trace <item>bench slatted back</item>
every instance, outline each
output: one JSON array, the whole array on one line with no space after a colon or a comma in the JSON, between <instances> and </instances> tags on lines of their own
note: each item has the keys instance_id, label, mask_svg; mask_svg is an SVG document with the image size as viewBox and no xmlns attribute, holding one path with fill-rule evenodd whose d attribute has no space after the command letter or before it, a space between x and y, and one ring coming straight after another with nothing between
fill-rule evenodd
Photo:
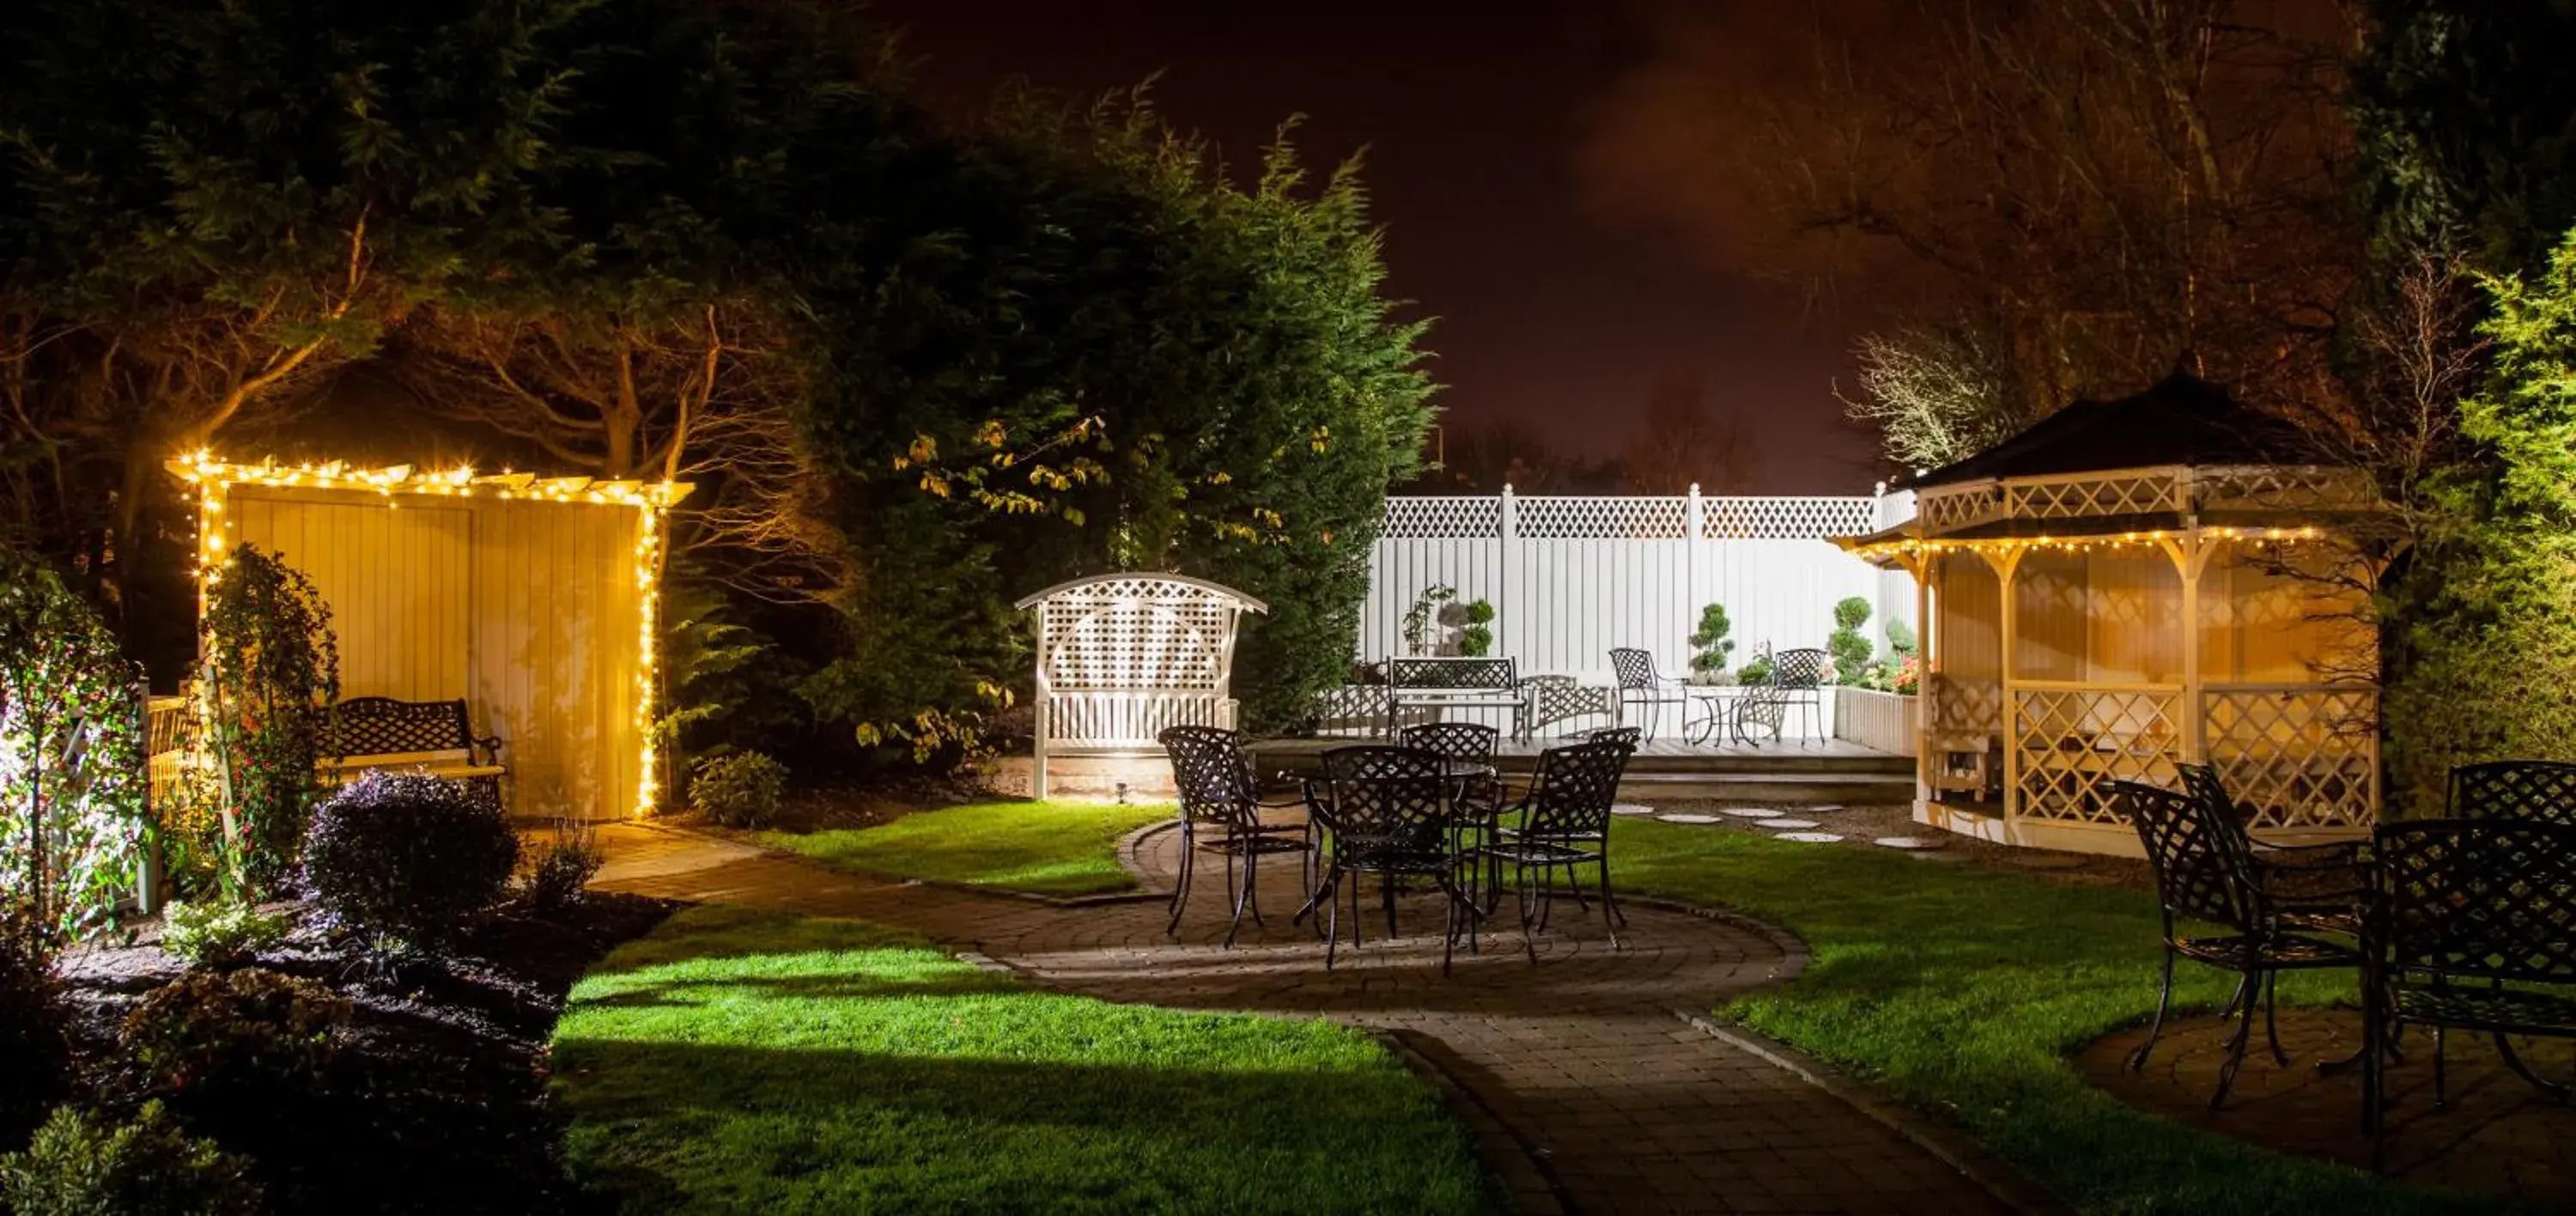
<instances>
[{"instance_id":1,"label":"bench slatted back","mask_svg":"<svg viewBox=\"0 0 2576 1216\"><path fill-rule=\"evenodd\" d=\"M1443 658L1394 658L1389 661L1389 684L1400 689L1484 690L1513 691L1520 687L1513 658Z\"/></svg>"},{"instance_id":2,"label":"bench slatted back","mask_svg":"<svg viewBox=\"0 0 2576 1216\"><path fill-rule=\"evenodd\" d=\"M362 697L342 701L334 707L332 753L345 757L469 750L472 742L466 703L462 700L413 702L381 697Z\"/></svg>"}]
</instances>

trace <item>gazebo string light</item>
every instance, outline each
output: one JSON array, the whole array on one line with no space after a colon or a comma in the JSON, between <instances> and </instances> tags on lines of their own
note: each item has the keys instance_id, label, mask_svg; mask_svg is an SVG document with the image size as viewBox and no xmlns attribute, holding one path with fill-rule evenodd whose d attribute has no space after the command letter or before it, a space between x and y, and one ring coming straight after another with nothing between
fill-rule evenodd
<instances>
[{"instance_id":1,"label":"gazebo string light","mask_svg":"<svg viewBox=\"0 0 2576 1216\"><path fill-rule=\"evenodd\" d=\"M2078 402L1987 451L1914 478L1915 516L1901 525L1837 542L1857 555L1915 575L1924 658L1917 819L2004 843L2134 854L2136 837L2112 810L2106 784L2119 778L2174 784L2178 760L2217 765L2261 833L2330 836L2365 832L2378 814L2375 644L2359 621L2369 567L2357 544L2379 509L2371 483L2359 471L2298 459L2302 440L2290 427L2241 407L2213 386L2179 374L2130 399Z\"/></svg>"},{"instance_id":2,"label":"gazebo string light","mask_svg":"<svg viewBox=\"0 0 2576 1216\"><path fill-rule=\"evenodd\" d=\"M468 466L431 470L409 465L357 467L341 461L287 463L271 458L254 463L229 462L203 449L167 462L168 469L194 487L199 525L194 568L202 607L205 594L219 576L226 551L241 540L240 513L229 509L238 488L291 492L296 495L372 495L386 510L399 510L408 502L432 504L445 499L632 507L638 514L630 555L636 618L631 665L631 733L637 767L630 806L634 814L650 813L660 797L658 749L654 730L659 640L659 584L667 535L666 515L694 487L684 482L551 477L513 471L485 475ZM343 638L344 653L352 644L365 645L373 640Z\"/></svg>"}]
</instances>

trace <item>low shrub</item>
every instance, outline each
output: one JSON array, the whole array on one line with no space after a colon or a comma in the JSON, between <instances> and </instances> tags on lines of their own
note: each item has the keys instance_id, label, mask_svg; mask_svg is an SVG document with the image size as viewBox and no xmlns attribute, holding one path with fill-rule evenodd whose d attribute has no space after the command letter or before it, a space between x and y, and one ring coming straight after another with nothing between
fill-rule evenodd
<instances>
[{"instance_id":1,"label":"low shrub","mask_svg":"<svg viewBox=\"0 0 2576 1216\"><path fill-rule=\"evenodd\" d=\"M712 823L739 828L761 828L769 826L775 817L788 775L783 764L757 751L738 751L703 759L696 764L690 786L692 805Z\"/></svg>"},{"instance_id":2,"label":"low shrub","mask_svg":"<svg viewBox=\"0 0 2576 1216\"><path fill-rule=\"evenodd\" d=\"M250 961L259 951L276 945L286 934L290 925L286 916L264 913L248 902L219 900L199 903L171 902L163 912L162 946L166 951L198 967L224 967Z\"/></svg>"},{"instance_id":3,"label":"low shrub","mask_svg":"<svg viewBox=\"0 0 2576 1216\"><path fill-rule=\"evenodd\" d=\"M121 1058L140 1097L170 1099L184 1116L235 1104L259 1105L271 1097L315 1091L333 1055L332 1029L348 1020L352 1007L330 990L314 982L259 968L224 972L193 972L150 993L120 1026Z\"/></svg>"},{"instance_id":4,"label":"low shrub","mask_svg":"<svg viewBox=\"0 0 2576 1216\"><path fill-rule=\"evenodd\" d=\"M0 1145L20 1144L52 1104L62 1098L71 1066L67 1015L61 1002L45 935L24 908L0 912Z\"/></svg>"},{"instance_id":5,"label":"low shrub","mask_svg":"<svg viewBox=\"0 0 2576 1216\"><path fill-rule=\"evenodd\" d=\"M308 892L327 915L373 937L389 937L414 948L434 950L448 944L472 917L500 899L518 860L518 838L497 806L476 799L462 784L422 774L370 773L316 810L305 842L304 869Z\"/></svg>"},{"instance_id":6,"label":"low shrub","mask_svg":"<svg viewBox=\"0 0 2576 1216\"><path fill-rule=\"evenodd\" d=\"M579 904L584 897L586 885L604 864L604 856L586 833L566 833L541 848L525 881L524 896L530 911L543 916L557 915Z\"/></svg>"},{"instance_id":7,"label":"low shrub","mask_svg":"<svg viewBox=\"0 0 2576 1216\"><path fill-rule=\"evenodd\" d=\"M26 1216L120 1216L132 1213L166 1213L172 1216L250 1216L265 1210L261 1188L250 1178L247 1160L224 1153L213 1141L187 1137L159 1102L147 1102L132 1122L119 1125L70 1105L56 1109L24 1151L0 1157L0 1208Z\"/></svg>"}]
</instances>

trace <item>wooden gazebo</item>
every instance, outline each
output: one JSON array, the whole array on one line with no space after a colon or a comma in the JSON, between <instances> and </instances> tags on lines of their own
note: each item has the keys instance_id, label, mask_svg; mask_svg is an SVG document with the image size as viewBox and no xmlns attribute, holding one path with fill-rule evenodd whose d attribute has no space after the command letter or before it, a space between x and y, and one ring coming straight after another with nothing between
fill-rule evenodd
<instances>
[{"instance_id":1,"label":"wooden gazebo","mask_svg":"<svg viewBox=\"0 0 2576 1216\"><path fill-rule=\"evenodd\" d=\"M1925 660L1916 819L2001 843L2134 855L2139 845L2104 788L2117 778L2174 784L2177 760L2214 763L2263 836L2323 837L2366 832L2379 808L2374 635L2363 613L2372 569L2355 540L2373 516L2376 496L2362 472L2315 462L2293 427L2240 406L2217 387L2180 373L2129 399L2078 402L1984 452L1914 478L1915 517L1878 533L1839 541L1856 554L1915 575Z\"/></svg>"}]
</instances>

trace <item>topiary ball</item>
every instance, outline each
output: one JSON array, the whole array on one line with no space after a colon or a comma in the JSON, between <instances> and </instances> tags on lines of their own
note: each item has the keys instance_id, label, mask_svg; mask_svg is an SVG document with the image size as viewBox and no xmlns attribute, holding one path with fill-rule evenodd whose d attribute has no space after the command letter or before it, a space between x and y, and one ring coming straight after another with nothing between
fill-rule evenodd
<instances>
[{"instance_id":1,"label":"topiary ball","mask_svg":"<svg viewBox=\"0 0 2576 1216\"><path fill-rule=\"evenodd\" d=\"M309 895L328 916L370 935L390 937L415 948L435 950L451 942L467 921L500 900L518 860L519 840L498 807L474 797L464 785L424 774L375 772L346 787L314 812L304 846L304 876Z\"/></svg>"}]
</instances>

